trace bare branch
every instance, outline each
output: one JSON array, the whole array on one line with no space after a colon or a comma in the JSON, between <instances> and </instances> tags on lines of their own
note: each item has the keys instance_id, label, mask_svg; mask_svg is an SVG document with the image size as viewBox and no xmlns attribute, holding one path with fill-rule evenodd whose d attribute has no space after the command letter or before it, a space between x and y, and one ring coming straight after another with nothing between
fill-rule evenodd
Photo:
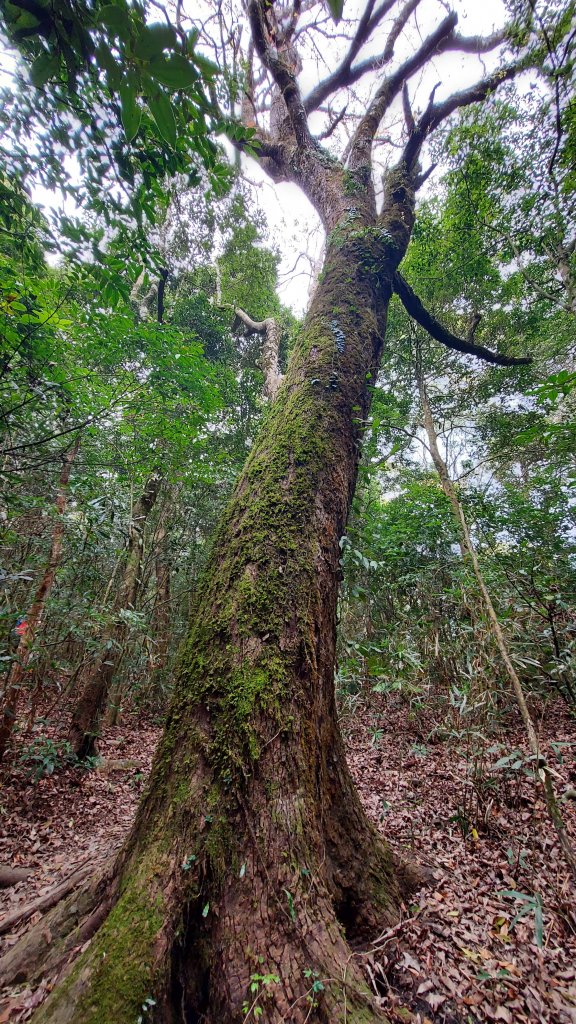
<instances>
[{"instance_id":1,"label":"bare branch","mask_svg":"<svg viewBox=\"0 0 576 1024\"><path fill-rule=\"evenodd\" d=\"M239 320L247 327L250 332L260 334L264 337L260 359L260 366L264 374L265 390L267 397L273 400L283 379L283 375L279 372L278 360L280 340L280 330L278 322L272 317L266 318L262 321L255 321L241 308L235 306L234 311Z\"/></svg>"},{"instance_id":2,"label":"bare branch","mask_svg":"<svg viewBox=\"0 0 576 1024\"><path fill-rule=\"evenodd\" d=\"M422 0L408 0L392 26L383 51L367 59L352 67L354 60L362 47L368 40L374 30L394 5L397 0L387 0L372 14L373 0L367 5L349 49L338 68L315 88L304 101L305 109L309 113L315 110L333 93L340 88L351 86L367 73L379 69L392 58L396 41L411 15Z\"/></svg>"},{"instance_id":3,"label":"bare branch","mask_svg":"<svg viewBox=\"0 0 576 1024\"><path fill-rule=\"evenodd\" d=\"M433 103L433 94L426 110L418 122L415 130L410 137L404 149L404 159L408 167L413 167L418 159L423 144L427 137L445 120L459 108L483 101L489 94L493 92L502 84L511 79L525 67L525 62L520 61L502 68L465 90L453 94L444 101L437 104Z\"/></svg>"},{"instance_id":4,"label":"bare branch","mask_svg":"<svg viewBox=\"0 0 576 1024\"><path fill-rule=\"evenodd\" d=\"M502 29L486 37L478 36L465 37L455 34L450 42L446 45L445 50L449 51L454 50L465 53L479 54L488 52L500 45L506 41L506 30Z\"/></svg>"},{"instance_id":5,"label":"bare branch","mask_svg":"<svg viewBox=\"0 0 576 1024\"><path fill-rule=\"evenodd\" d=\"M400 274L396 272L394 279L394 290L402 302L410 316L420 324L428 333L432 337L447 347L456 351L472 355L487 362L498 365L507 366L527 365L532 362L532 357L517 357L507 356L493 351L475 343L470 340L461 339L446 329L431 313L427 311L418 297Z\"/></svg>"},{"instance_id":6,"label":"bare branch","mask_svg":"<svg viewBox=\"0 0 576 1024\"><path fill-rule=\"evenodd\" d=\"M415 182L415 191L418 191L433 172L437 166L437 162L434 162L424 171L417 176Z\"/></svg>"},{"instance_id":7,"label":"bare branch","mask_svg":"<svg viewBox=\"0 0 576 1024\"><path fill-rule=\"evenodd\" d=\"M414 117L411 108L407 82L404 82L402 90L402 97L404 118L407 130L410 136L414 132L416 127Z\"/></svg>"},{"instance_id":8,"label":"bare branch","mask_svg":"<svg viewBox=\"0 0 576 1024\"><path fill-rule=\"evenodd\" d=\"M377 91L365 114L358 125L350 150L350 166L356 166L366 163L369 159L372 143L383 117L405 82L426 64L435 53L442 52L446 40L452 36L457 20L456 14L451 12L441 23L424 41L420 47L390 76L386 78Z\"/></svg>"},{"instance_id":9,"label":"bare branch","mask_svg":"<svg viewBox=\"0 0 576 1024\"><path fill-rule=\"evenodd\" d=\"M307 116L301 97L295 74L284 57L279 54L270 36L267 25L262 0L249 0L248 11L255 48L262 63L270 72L284 100L296 140L300 147L311 148L313 144L308 125Z\"/></svg>"},{"instance_id":10,"label":"bare branch","mask_svg":"<svg viewBox=\"0 0 576 1024\"><path fill-rule=\"evenodd\" d=\"M345 117L348 105L346 104L343 108L337 115L333 116L331 122L325 130L316 137L317 141L321 141L330 137L334 132L343 119Z\"/></svg>"},{"instance_id":11,"label":"bare branch","mask_svg":"<svg viewBox=\"0 0 576 1024\"><path fill-rule=\"evenodd\" d=\"M420 4L421 0L408 0L394 22L388 36L382 56L382 62L387 63L392 59L396 42L411 16Z\"/></svg>"}]
</instances>

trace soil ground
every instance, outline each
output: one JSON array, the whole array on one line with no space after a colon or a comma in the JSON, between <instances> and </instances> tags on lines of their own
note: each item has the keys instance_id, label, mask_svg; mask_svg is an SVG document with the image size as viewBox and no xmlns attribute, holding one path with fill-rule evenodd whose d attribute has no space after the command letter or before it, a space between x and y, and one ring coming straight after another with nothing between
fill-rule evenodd
<instances>
[{"instance_id":1,"label":"soil ground","mask_svg":"<svg viewBox=\"0 0 576 1024\"><path fill-rule=\"evenodd\" d=\"M351 769L369 815L399 852L432 868L433 880L405 907L402 922L357 954L375 993L391 1020L425 1024L474 1024L478 1021L502 1021L506 1024L576 1024L576 898L543 805L530 780L520 725L509 712L487 736L485 723L463 723L454 712L440 728L434 720L446 717L446 708L413 708L372 693L345 701L342 719ZM0 776L0 864L31 868L28 879L0 892L0 919L50 891L83 862L104 860L120 842L129 827L150 766L160 729L127 719L119 727L106 729L99 748L104 763L89 770L71 766L35 780L30 774L39 763L7 761ZM536 710L542 743L556 771L560 794L576 787L576 723L562 704L551 702ZM0 1024L18 1024L29 1019L55 979L47 979L36 990L24 985L0 994ZM572 836L576 842L576 802L569 798L561 805ZM2 937L3 949L14 943L37 914Z\"/></svg>"}]
</instances>

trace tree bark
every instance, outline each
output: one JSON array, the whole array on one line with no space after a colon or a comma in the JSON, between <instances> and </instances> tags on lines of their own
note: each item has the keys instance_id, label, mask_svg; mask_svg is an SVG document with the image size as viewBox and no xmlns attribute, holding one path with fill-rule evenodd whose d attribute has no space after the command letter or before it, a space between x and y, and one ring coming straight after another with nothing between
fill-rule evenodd
<instances>
[{"instance_id":1,"label":"tree bark","mask_svg":"<svg viewBox=\"0 0 576 1024\"><path fill-rule=\"evenodd\" d=\"M26 618L26 629L21 637L11 666L6 679L0 716L0 761L2 760L13 731L20 697L23 687L25 675L32 651L34 642L42 625L47 600L51 592L62 555L64 532L64 514L67 502L67 490L72 467L81 443L81 437L79 433L76 440L63 459L55 505L56 515L48 560L41 580Z\"/></svg>"},{"instance_id":2,"label":"tree bark","mask_svg":"<svg viewBox=\"0 0 576 1024\"><path fill-rule=\"evenodd\" d=\"M140 578L144 546L144 535L147 519L156 502L162 482L162 474L156 469L148 479L141 496L132 511L123 577L112 609L113 621L104 633L100 651L93 662L88 664L80 680L81 692L72 717L69 740L78 758L85 758L94 754L100 715L103 709L123 651L123 646L129 627L121 611L134 609L140 586Z\"/></svg>"},{"instance_id":3,"label":"tree bark","mask_svg":"<svg viewBox=\"0 0 576 1024\"><path fill-rule=\"evenodd\" d=\"M415 876L401 868L366 817L348 771L336 715L334 685L336 603L340 576L339 549L355 485L362 432L381 355L393 274L406 246L413 221L413 181L405 169L393 174L382 215L377 219L369 196L364 208L354 196L354 218L345 216L329 240L325 269L281 387L225 514L197 600L189 638L180 656L174 700L145 797L115 871L118 899L101 929L67 980L37 1013L36 1022L133 1022L146 998L154 998L146 1019L162 1022L182 1020L232 1024L245 1020L255 975L277 978L259 984L258 1002L269 1024L380 1020L352 948L398 919L402 897Z\"/></svg>"}]
</instances>

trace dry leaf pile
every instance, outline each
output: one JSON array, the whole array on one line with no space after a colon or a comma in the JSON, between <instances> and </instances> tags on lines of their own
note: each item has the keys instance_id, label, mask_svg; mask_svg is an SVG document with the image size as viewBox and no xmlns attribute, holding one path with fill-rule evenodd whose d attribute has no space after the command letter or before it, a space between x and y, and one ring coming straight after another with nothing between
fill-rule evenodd
<instances>
[{"instance_id":1,"label":"dry leaf pile","mask_svg":"<svg viewBox=\"0 0 576 1024\"><path fill-rule=\"evenodd\" d=\"M0 889L0 917L48 892L73 870L79 862L108 855L122 840L132 820L143 785L148 774L159 733L159 728L147 727L134 731L127 725L108 729L99 745L103 763L91 771L72 766L33 782L29 766L17 764L7 765L0 777L0 863L33 869L27 880L7 889Z\"/></svg>"}]
</instances>

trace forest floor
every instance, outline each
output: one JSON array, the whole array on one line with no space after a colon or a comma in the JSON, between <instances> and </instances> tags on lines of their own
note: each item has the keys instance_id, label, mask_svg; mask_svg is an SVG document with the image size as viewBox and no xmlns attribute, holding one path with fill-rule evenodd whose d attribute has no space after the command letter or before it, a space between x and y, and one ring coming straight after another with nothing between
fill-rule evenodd
<instances>
[{"instance_id":1,"label":"forest floor","mask_svg":"<svg viewBox=\"0 0 576 1024\"><path fill-rule=\"evenodd\" d=\"M463 730L460 720L436 730L430 714L373 694L344 708L343 721L350 766L368 813L399 852L433 869L433 881L413 897L399 926L383 934L371 950L358 954L373 988L391 1020L423 1024L473 1024L481 1022L576 1024L576 899L543 806L524 770L522 734L517 722L508 715L488 738L479 722ZM128 722L106 731L101 743L102 765L89 771L72 766L36 781L28 775L37 762L6 764L0 776L0 864L31 868L28 879L0 892L0 920L48 893L82 863L98 864L120 843L129 826L150 766L160 730ZM576 785L576 726L561 704L550 703L538 712L542 743L558 773L559 792ZM23 985L0 996L0 1024L26 1021L47 992L47 981L36 989ZM11 946L40 912L5 933L0 951ZM576 839L576 804L571 799L562 805L572 834Z\"/></svg>"}]
</instances>

